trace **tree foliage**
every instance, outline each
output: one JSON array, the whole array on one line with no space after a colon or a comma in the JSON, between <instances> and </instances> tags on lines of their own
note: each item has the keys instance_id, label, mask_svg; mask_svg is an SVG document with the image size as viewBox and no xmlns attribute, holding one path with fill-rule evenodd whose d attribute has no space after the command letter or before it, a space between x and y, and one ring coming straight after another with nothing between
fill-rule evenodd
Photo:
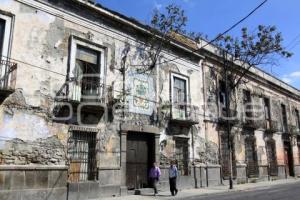
<instances>
[{"instance_id":1,"label":"tree foliage","mask_svg":"<svg viewBox=\"0 0 300 200\"><path fill-rule=\"evenodd\" d=\"M184 34L187 21L188 20L183 9L178 6L173 4L166 6L162 11L155 9L150 24L150 28L151 36L147 38L146 42L143 48L144 52L144 55L140 56L144 58L144 62L139 66L142 67L142 71L150 71L155 67L157 63L160 58L162 50L168 49L170 42L175 39L176 34Z\"/></svg>"},{"instance_id":2,"label":"tree foliage","mask_svg":"<svg viewBox=\"0 0 300 200\"><path fill-rule=\"evenodd\" d=\"M286 51L282 44L283 40L282 34L278 32L276 26L269 26L259 25L256 30L250 33L247 28L242 28L240 37L233 37L229 35L223 36L219 36L216 45L222 49L223 58L227 60L223 66L223 70L228 70L232 74L230 81L231 89L237 87L241 82L243 78L252 67L273 64L271 65L277 64L278 60L275 57L276 54L282 57L288 58L292 56L291 52ZM239 64L238 68L234 63ZM232 62L228 62L229 59ZM221 74L225 74L223 71Z\"/></svg>"}]
</instances>

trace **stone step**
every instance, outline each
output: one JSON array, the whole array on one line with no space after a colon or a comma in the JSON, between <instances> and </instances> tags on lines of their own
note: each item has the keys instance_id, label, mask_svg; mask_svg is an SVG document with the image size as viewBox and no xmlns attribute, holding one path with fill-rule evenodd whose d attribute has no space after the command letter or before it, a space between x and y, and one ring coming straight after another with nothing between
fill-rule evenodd
<instances>
[{"instance_id":1,"label":"stone step","mask_svg":"<svg viewBox=\"0 0 300 200\"><path fill-rule=\"evenodd\" d=\"M135 189L134 191L134 195L145 195L154 194L154 192L153 188L143 188L139 189Z\"/></svg>"}]
</instances>

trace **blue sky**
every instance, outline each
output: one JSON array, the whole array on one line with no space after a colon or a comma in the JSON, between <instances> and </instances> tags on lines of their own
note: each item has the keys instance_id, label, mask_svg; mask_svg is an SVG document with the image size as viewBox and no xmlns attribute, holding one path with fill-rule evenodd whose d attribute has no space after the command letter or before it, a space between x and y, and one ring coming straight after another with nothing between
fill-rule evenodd
<instances>
[{"instance_id":1,"label":"blue sky","mask_svg":"<svg viewBox=\"0 0 300 200\"><path fill-rule=\"evenodd\" d=\"M149 23L154 9L162 9L167 5L173 3L179 5L185 10L188 17L188 23L187 30L192 31L206 33L210 39L215 37L219 33L221 33L243 17L263 1L264 0L98 0L96 1L104 6L119 12L128 16L133 17L144 23ZM259 24L268 25L276 25L278 30L282 32L284 40L283 44L287 47L288 50L294 53L293 57L288 59L279 58L279 66L264 66L263 69L268 72L274 75L295 87L300 89L300 11L299 13L300 4L300 0L290 0L286 1L278 0L269 0L266 4L257 11L249 18L229 33L234 36L238 35L242 27L248 27L249 30L254 30Z\"/></svg>"}]
</instances>

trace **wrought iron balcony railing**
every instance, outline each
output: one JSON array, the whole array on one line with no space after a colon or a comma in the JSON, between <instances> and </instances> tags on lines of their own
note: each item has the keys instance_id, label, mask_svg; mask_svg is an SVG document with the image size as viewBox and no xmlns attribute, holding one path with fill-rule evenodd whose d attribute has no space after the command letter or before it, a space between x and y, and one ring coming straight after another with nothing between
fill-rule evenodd
<instances>
[{"instance_id":1,"label":"wrought iron balcony railing","mask_svg":"<svg viewBox=\"0 0 300 200\"><path fill-rule=\"evenodd\" d=\"M16 77L17 63L11 62L5 59L1 59L0 62L0 90L14 90L15 88L16 81Z\"/></svg>"},{"instance_id":2,"label":"wrought iron balcony railing","mask_svg":"<svg viewBox=\"0 0 300 200\"><path fill-rule=\"evenodd\" d=\"M299 127L298 127L294 125L288 125L288 129L289 133L296 136L296 135L300 135L300 131Z\"/></svg>"},{"instance_id":3,"label":"wrought iron balcony railing","mask_svg":"<svg viewBox=\"0 0 300 200\"><path fill-rule=\"evenodd\" d=\"M221 109L220 110L219 123L221 123L222 124L227 122L227 121L231 124L235 124L239 123L240 120L238 116L238 112L237 111L233 109L229 109L229 114L228 116L227 112L225 108Z\"/></svg>"},{"instance_id":4,"label":"wrought iron balcony railing","mask_svg":"<svg viewBox=\"0 0 300 200\"><path fill-rule=\"evenodd\" d=\"M185 124L190 125L199 123L199 107L193 105L185 104L174 104L170 106L170 121L185 123Z\"/></svg>"},{"instance_id":5,"label":"wrought iron balcony railing","mask_svg":"<svg viewBox=\"0 0 300 200\"><path fill-rule=\"evenodd\" d=\"M93 78L85 78L80 81L77 81L73 79L66 81L57 93L56 96L56 101L64 101L83 102L96 102L105 103L105 96L106 91L104 85L102 83L100 78L97 79Z\"/></svg>"},{"instance_id":6,"label":"wrought iron balcony railing","mask_svg":"<svg viewBox=\"0 0 300 200\"><path fill-rule=\"evenodd\" d=\"M258 129L263 127L262 121L257 119L243 119L242 124L244 127L252 128L254 129Z\"/></svg>"},{"instance_id":7,"label":"wrought iron balcony railing","mask_svg":"<svg viewBox=\"0 0 300 200\"><path fill-rule=\"evenodd\" d=\"M271 120L265 120L264 127L266 131L272 133L279 132L280 130L279 126L277 125L279 125L277 121Z\"/></svg>"}]
</instances>

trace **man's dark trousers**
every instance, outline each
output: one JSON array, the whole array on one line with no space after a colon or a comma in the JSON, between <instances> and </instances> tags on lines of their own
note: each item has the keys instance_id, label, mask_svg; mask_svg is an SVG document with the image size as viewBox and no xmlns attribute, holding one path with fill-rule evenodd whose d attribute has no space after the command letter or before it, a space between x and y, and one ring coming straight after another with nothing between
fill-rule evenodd
<instances>
[{"instance_id":1,"label":"man's dark trousers","mask_svg":"<svg viewBox=\"0 0 300 200\"><path fill-rule=\"evenodd\" d=\"M173 178L169 178L170 190L170 191L173 196L177 194L178 190L177 191L176 180L177 182L176 177L171 177Z\"/></svg>"}]
</instances>

